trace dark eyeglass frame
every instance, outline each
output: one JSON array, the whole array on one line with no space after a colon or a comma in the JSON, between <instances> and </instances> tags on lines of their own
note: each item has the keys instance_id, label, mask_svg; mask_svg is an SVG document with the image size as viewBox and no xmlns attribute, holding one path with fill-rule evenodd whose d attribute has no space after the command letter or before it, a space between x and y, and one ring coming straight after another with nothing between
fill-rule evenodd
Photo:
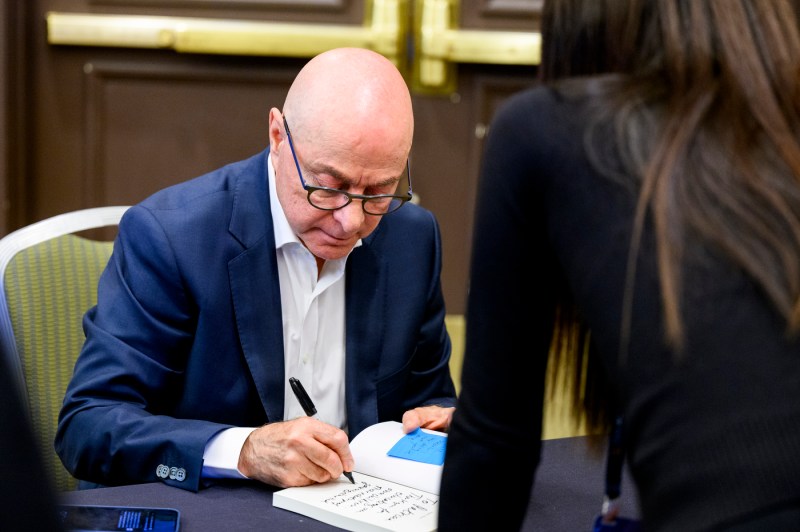
<instances>
[{"instance_id":1,"label":"dark eyeglass frame","mask_svg":"<svg viewBox=\"0 0 800 532\"><path fill-rule=\"evenodd\" d=\"M290 148L303 189L307 191L307 200L309 204L318 209L328 211L334 211L345 207L351 203L354 199L358 199L362 200L362 210L367 214L374 216L380 216L394 212L400 208L404 204L412 199L412 186L410 174L410 165L408 159L406 165L408 185L408 190L406 195L383 194L373 195L366 195L350 193L343 190L334 188L308 185L305 181L295 151L292 137L288 123L285 116L282 116L283 121L289 143ZM322 207L314 203L311 199L311 194L316 191L322 191L332 193L336 193L347 197L347 202L340 206L332 208ZM381 199L390 198L398 201L398 204L389 203L388 210L379 213L367 211L367 207L369 200Z\"/></svg>"}]
</instances>

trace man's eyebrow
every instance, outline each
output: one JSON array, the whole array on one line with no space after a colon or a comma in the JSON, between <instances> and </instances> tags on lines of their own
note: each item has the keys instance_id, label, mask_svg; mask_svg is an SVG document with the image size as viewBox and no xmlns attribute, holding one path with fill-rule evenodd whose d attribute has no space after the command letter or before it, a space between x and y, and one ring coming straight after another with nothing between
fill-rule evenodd
<instances>
[{"instance_id":1,"label":"man's eyebrow","mask_svg":"<svg viewBox=\"0 0 800 532\"><path fill-rule=\"evenodd\" d=\"M317 175L322 174L326 174L341 182L345 185L350 185L353 180L340 172L340 171L326 164L322 164L316 174ZM398 183L402 178L404 174L399 175L401 176L388 178L371 186L378 187L389 186Z\"/></svg>"},{"instance_id":2,"label":"man's eyebrow","mask_svg":"<svg viewBox=\"0 0 800 532\"><path fill-rule=\"evenodd\" d=\"M321 164L319 168L316 172L317 175L322 174L326 174L331 176L336 180L341 182L345 184L349 184L352 180L335 168L330 166L326 164Z\"/></svg>"}]
</instances>

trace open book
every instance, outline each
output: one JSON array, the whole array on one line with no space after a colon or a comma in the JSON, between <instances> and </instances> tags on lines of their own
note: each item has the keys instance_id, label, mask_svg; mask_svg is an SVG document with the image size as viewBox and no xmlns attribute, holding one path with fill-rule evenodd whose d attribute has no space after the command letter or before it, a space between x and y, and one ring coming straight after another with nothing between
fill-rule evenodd
<instances>
[{"instance_id":1,"label":"open book","mask_svg":"<svg viewBox=\"0 0 800 532\"><path fill-rule=\"evenodd\" d=\"M344 477L321 484L283 489L273 495L273 507L286 509L352 531L400 531L429 532L437 529L439 490L446 437L444 433L422 429L409 435L404 435L401 423L392 421L375 424L358 434L349 445L355 460L354 485ZM430 459L441 455L442 461ZM400 456L389 456L390 451Z\"/></svg>"}]
</instances>

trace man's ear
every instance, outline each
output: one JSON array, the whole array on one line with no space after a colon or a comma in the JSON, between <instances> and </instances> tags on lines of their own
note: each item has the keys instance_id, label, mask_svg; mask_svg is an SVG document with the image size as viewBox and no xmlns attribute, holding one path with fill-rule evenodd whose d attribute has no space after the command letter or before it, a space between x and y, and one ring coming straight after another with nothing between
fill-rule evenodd
<instances>
[{"instance_id":1,"label":"man's ear","mask_svg":"<svg viewBox=\"0 0 800 532\"><path fill-rule=\"evenodd\" d=\"M268 121L268 133L270 153L274 159L277 155L280 145L285 140L284 128L282 114L277 108L272 108L270 111Z\"/></svg>"}]
</instances>

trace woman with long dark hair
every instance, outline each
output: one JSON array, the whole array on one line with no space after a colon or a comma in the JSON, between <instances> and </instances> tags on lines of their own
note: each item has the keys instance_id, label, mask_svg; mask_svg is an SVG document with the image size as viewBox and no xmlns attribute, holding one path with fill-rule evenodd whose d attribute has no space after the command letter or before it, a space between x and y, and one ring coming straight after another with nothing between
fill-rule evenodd
<instances>
[{"instance_id":1,"label":"woman with long dark hair","mask_svg":"<svg viewBox=\"0 0 800 532\"><path fill-rule=\"evenodd\" d=\"M644 527L652 531L731 530L800 530L800 127L800 25L795 4L789 0L546 0L543 15L542 86L515 95L500 108L489 130L479 189L467 316L467 341L461 394L450 433L441 491L440 530L518 528L523 520L539 457L545 366L551 345L562 356L589 357L593 369L586 394L592 422L601 423L603 410L624 417L626 458L637 488Z\"/></svg>"}]
</instances>

